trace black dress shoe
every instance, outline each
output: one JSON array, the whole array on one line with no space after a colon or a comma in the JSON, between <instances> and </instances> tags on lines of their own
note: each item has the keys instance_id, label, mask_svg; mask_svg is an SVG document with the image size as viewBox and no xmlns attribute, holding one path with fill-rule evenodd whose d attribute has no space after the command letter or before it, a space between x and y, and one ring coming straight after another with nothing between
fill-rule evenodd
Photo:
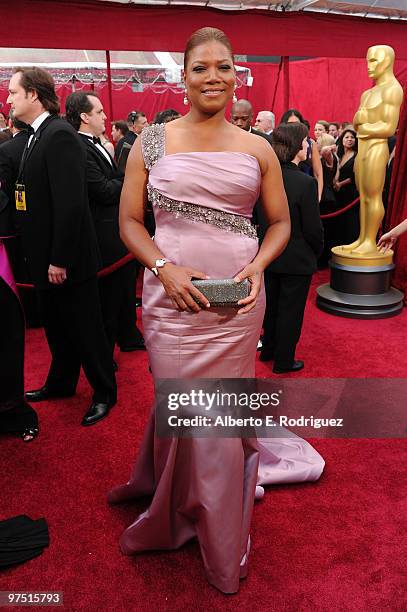
<instances>
[{"instance_id":1,"label":"black dress shoe","mask_svg":"<svg viewBox=\"0 0 407 612\"><path fill-rule=\"evenodd\" d=\"M297 372L303 369L304 367L304 362L301 360L294 360L293 364L291 367L285 368L281 368L275 365L274 365L273 369L273 373L280 374L293 372Z\"/></svg>"},{"instance_id":2,"label":"black dress shoe","mask_svg":"<svg viewBox=\"0 0 407 612\"><path fill-rule=\"evenodd\" d=\"M50 390L45 384L42 388L35 390L25 392L25 398L27 402L33 403L43 401L50 399L54 399L65 398L71 397L75 395L75 391L71 392L56 391Z\"/></svg>"},{"instance_id":3,"label":"black dress shoe","mask_svg":"<svg viewBox=\"0 0 407 612\"><path fill-rule=\"evenodd\" d=\"M266 348L262 348L260 352L259 360L262 362L265 362L270 361L274 359L274 351L271 350Z\"/></svg>"},{"instance_id":4,"label":"black dress shoe","mask_svg":"<svg viewBox=\"0 0 407 612\"><path fill-rule=\"evenodd\" d=\"M115 402L108 403L98 402L92 402L91 406L84 416L81 423L83 426L87 426L92 425L98 422L104 418L108 415L111 408Z\"/></svg>"}]
</instances>

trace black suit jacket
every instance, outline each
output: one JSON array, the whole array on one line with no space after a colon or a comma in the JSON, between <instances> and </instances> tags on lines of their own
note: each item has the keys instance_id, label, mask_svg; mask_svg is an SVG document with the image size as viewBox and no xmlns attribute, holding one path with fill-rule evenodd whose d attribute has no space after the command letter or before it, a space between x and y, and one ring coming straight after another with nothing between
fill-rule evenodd
<instances>
[{"instance_id":1,"label":"black suit jacket","mask_svg":"<svg viewBox=\"0 0 407 612\"><path fill-rule=\"evenodd\" d=\"M124 176L118 169L114 160L110 163L89 138L82 134L79 134L86 152L87 162L87 179L89 202L96 233L103 266L107 266L117 261L129 252L120 238L119 227L119 205Z\"/></svg>"},{"instance_id":2,"label":"black suit jacket","mask_svg":"<svg viewBox=\"0 0 407 612\"><path fill-rule=\"evenodd\" d=\"M269 269L272 272L288 274L311 274L317 270L317 258L323 247L323 229L320 217L316 180L302 172L295 163L282 164L282 172L284 185L287 196L291 221L291 235L288 243L282 254L270 264ZM264 215L261 222L264 223Z\"/></svg>"},{"instance_id":3,"label":"black suit jacket","mask_svg":"<svg viewBox=\"0 0 407 612\"><path fill-rule=\"evenodd\" d=\"M269 135L263 132L257 130L253 128L251 128L250 132L253 134L260 136L264 138L268 141L271 146L272 143L272 139L271 135Z\"/></svg>"},{"instance_id":4,"label":"black suit jacket","mask_svg":"<svg viewBox=\"0 0 407 612\"><path fill-rule=\"evenodd\" d=\"M260 226L258 232L260 240L262 240L264 236L265 229L261 227L262 222L264 226L264 216L261 211L261 204L260 200L257 200L253 208L252 223L257 226ZM257 135L262 137L268 141L270 145L273 143L270 136L260 131L250 128L250 133Z\"/></svg>"},{"instance_id":5,"label":"black suit jacket","mask_svg":"<svg viewBox=\"0 0 407 612\"><path fill-rule=\"evenodd\" d=\"M127 159L129 152L137 137L135 133L129 130L124 137L121 138L118 142L115 149L115 159L118 165L122 169L124 169L126 165ZM124 144L125 146L124 151L123 148Z\"/></svg>"},{"instance_id":6,"label":"black suit jacket","mask_svg":"<svg viewBox=\"0 0 407 612\"><path fill-rule=\"evenodd\" d=\"M90 278L96 274L100 261L95 232L88 203L86 175L86 153L78 134L66 121L55 116L49 116L43 123L36 134L36 139L30 148L20 181L25 184L27 211L16 211L16 216L22 239L23 247L34 283L41 288L51 288L48 278L48 268L50 264L67 269L67 280L64 284L76 283Z\"/></svg>"},{"instance_id":7,"label":"black suit jacket","mask_svg":"<svg viewBox=\"0 0 407 612\"><path fill-rule=\"evenodd\" d=\"M14 198L15 184L17 177L22 154L28 138L28 131L20 131L10 140L0 145L0 237L10 236L15 235L16 231L14 220L15 202Z\"/></svg>"}]
</instances>

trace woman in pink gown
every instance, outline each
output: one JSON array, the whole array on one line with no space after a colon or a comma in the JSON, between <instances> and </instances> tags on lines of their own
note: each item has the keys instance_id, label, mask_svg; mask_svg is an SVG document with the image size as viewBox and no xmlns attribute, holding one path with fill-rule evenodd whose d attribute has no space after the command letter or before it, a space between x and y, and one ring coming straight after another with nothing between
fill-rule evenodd
<instances>
[{"instance_id":1,"label":"woman in pink gown","mask_svg":"<svg viewBox=\"0 0 407 612\"><path fill-rule=\"evenodd\" d=\"M253 378L256 349L263 319L265 303L262 275L264 269L284 248L290 233L289 215L278 162L267 141L233 126L224 119L225 107L234 94L235 74L230 43L220 30L204 28L195 33L188 42L185 54L185 86L191 109L186 116L168 124L153 125L143 131L129 157L121 204L121 230L123 241L146 267L143 290L143 321L146 345L154 378ZM110 491L109 502L114 503L145 495L153 495L151 504L124 533L120 543L125 554L154 549L177 549L194 536L198 538L207 577L211 584L226 593L237 592L240 578L246 576L250 539L249 534L256 484L316 480L322 471L323 461L310 445L298 438L259 441L239 438L162 438L155 435L155 414L153 409L130 481ZM207 307L207 301L191 283L191 277L202 278L250 279L250 296L241 301L239 309ZM260 251L255 231L250 222L253 207L260 193L270 224ZM157 229L153 243L142 223L146 193L153 205ZM203 307L198 306L193 297L198 298Z\"/></svg>"}]
</instances>

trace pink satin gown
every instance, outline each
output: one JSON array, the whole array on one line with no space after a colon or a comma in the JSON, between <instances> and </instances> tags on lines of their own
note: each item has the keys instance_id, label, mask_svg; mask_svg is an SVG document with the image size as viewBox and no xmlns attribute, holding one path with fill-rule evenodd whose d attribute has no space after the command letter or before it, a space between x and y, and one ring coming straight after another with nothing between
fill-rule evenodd
<instances>
[{"instance_id":1,"label":"pink satin gown","mask_svg":"<svg viewBox=\"0 0 407 612\"><path fill-rule=\"evenodd\" d=\"M324 467L324 461L309 444L299 438L257 440L233 438L225 439L209 438L165 439L154 436L155 418L153 409L130 481L110 491L109 502L114 503L145 495L153 495L151 505L123 533L119 544L125 554L154 549L177 549L194 536L198 538L208 581L224 593L235 593L239 587L239 580L246 575L250 540L249 534L256 484L295 482L318 479ZM214 278L232 278L256 257L258 242L250 220L260 189L261 175L257 158L238 152L200 152L165 155L165 125L153 125L142 132L143 155L149 174L149 196L153 204L157 230L154 239L164 258L176 264L195 268ZM255 307L249 314L237 315L235 309L213 308L194 313L175 310L159 279L146 269L143 288L143 315L144 335L154 378L255 378L255 353L264 315L265 297L263 287Z\"/></svg>"}]
</instances>

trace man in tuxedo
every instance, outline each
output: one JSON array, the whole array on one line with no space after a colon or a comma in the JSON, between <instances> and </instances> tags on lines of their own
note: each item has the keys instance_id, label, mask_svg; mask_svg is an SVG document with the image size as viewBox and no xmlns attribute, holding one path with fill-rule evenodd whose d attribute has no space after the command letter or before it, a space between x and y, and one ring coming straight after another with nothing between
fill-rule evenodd
<instances>
[{"instance_id":1,"label":"man in tuxedo","mask_svg":"<svg viewBox=\"0 0 407 612\"><path fill-rule=\"evenodd\" d=\"M256 131L260 131L267 135L271 135L275 126L275 114L271 111L264 110L258 112L256 119L255 124Z\"/></svg>"},{"instance_id":2,"label":"man in tuxedo","mask_svg":"<svg viewBox=\"0 0 407 612\"><path fill-rule=\"evenodd\" d=\"M231 123L244 130L256 135L260 136L264 138L271 144L271 137L263 132L256 130L251 127L251 124L253 120L253 108L250 102L246 100L241 99L236 102L232 105L231 116Z\"/></svg>"},{"instance_id":3,"label":"man in tuxedo","mask_svg":"<svg viewBox=\"0 0 407 612\"><path fill-rule=\"evenodd\" d=\"M3 198L4 208L0 205L0 236L8 236L5 244L16 283L32 284L31 278L22 248L18 228L16 228L14 191L22 155L29 137L28 132L28 125L14 118L10 111L9 126L13 138L0 146L0 199ZM42 327L36 292L29 288L18 288L18 294L24 310L26 327Z\"/></svg>"},{"instance_id":4,"label":"man in tuxedo","mask_svg":"<svg viewBox=\"0 0 407 612\"><path fill-rule=\"evenodd\" d=\"M133 111L129 114L128 119L129 124L131 130L138 136L140 135L143 129L149 125L147 118L144 112L140 111Z\"/></svg>"},{"instance_id":5,"label":"man in tuxedo","mask_svg":"<svg viewBox=\"0 0 407 612\"><path fill-rule=\"evenodd\" d=\"M24 315L19 302L13 281L16 277L16 269L20 274L19 282L21 279L21 268L24 264L14 222L14 186L23 150L28 139L27 125L9 117L9 125L13 138L0 146L0 302L1 306L0 327L0 362L2 366L0 373L0 433L18 432L26 443L35 438L38 433L38 421L37 414L28 403L24 401L24 336L25 326ZM8 266L9 260L12 266L12 274Z\"/></svg>"},{"instance_id":6,"label":"man in tuxedo","mask_svg":"<svg viewBox=\"0 0 407 612\"><path fill-rule=\"evenodd\" d=\"M127 118L128 131L116 146L115 157L120 169L124 174L129 153L136 139L141 133L143 129L149 125L145 114L141 111L131 111Z\"/></svg>"},{"instance_id":7,"label":"man in tuxedo","mask_svg":"<svg viewBox=\"0 0 407 612\"><path fill-rule=\"evenodd\" d=\"M339 123L335 122L330 122L329 124L328 133L335 138L335 140L336 142L339 136Z\"/></svg>"},{"instance_id":8,"label":"man in tuxedo","mask_svg":"<svg viewBox=\"0 0 407 612\"><path fill-rule=\"evenodd\" d=\"M11 106L15 117L31 126L31 133L20 164L15 193L17 223L20 228L23 247L32 278L40 297L44 326L53 361L43 388L26 393L26 400L33 402L71 396L75 393L81 365L94 392L92 402L82 421L82 425L92 425L105 417L116 402L116 384L111 357L104 329L96 275L100 260L95 233L88 203L86 177L86 155L79 136L68 123L58 117L59 105L52 77L41 68L17 68L10 81L8 102Z\"/></svg>"},{"instance_id":9,"label":"man in tuxedo","mask_svg":"<svg viewBox=\"0 0 407 612\"><path fill-rule=\"evenodd\" d=\"M29 137L27 130L28 126L24 123L17 120L11 117L11 131L13 135L12 139L0 145L0 188L1 192L0 197L0 236L11 236L16 234L14 215L15 204L14 203L14 190L22 154Z\"/></svg>"},{"instance_id":10,"label":"man in tuxedo","mask_svg":"<svg viewBox=\"0 0 407 612\"><path fill-rule=\"evenodd\" d=\"M112 122L112 129L111 134L113 142L115 146L115 159L117 162L117 154L121 149L125 137L129 130L128 126L126 121L122 120Z\"/></svg>"},{"instance_id":11,"label":"man in tuxedo","mask_svg":"<svg viewBox=\"0 0 407 612\"><path fill-rule=\"evenodd\" d=\"M89 202L103 264L104 268L112 265L128 254L128 250L120 238L119 223L119 205L124 176L100 142L100 136L104 133L106 116L101 102L97 94L91 91L81 91L70 94L66 101L66 119L78 132L86 152L87 168L87 179ZM117 340L121 310L126 305L129 294L133 294L133 328L139 335L140 348L144 348L144 341L134 324L135 314L135 290L134 263L131 261L99 279L100 296L105 329L109 344L109 348L112 360L114 347Z\"/></svg>"}]
</instances>

